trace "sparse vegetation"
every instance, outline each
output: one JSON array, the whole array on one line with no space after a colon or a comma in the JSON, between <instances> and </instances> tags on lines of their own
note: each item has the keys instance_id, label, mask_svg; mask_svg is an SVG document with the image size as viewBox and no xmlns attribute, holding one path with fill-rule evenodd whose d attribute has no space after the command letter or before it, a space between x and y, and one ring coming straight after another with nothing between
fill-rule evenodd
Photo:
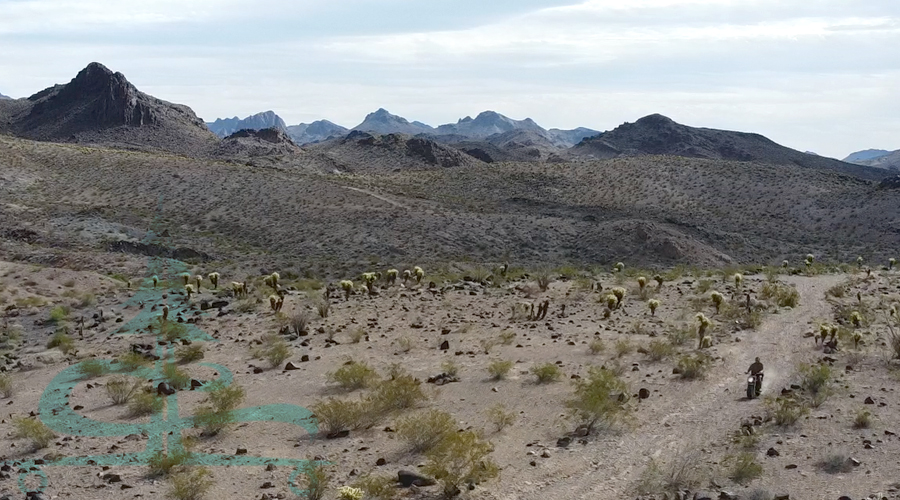
<instances>
[{"instance_id":1,"label":"sparse vegetation","mask_svg":"<svg viewBox=\"0 0 900 500\"><path fill-rule=\"evenodd\" d=\"M372 386L379 378L377 372L364 362L356 362L351 360L336 371L327 374L327 378L338 385L342 390L351 391L366 388Z\"/></svg>"},{"instance_id":2,"label":"sparse vegetation","mask_svg":"<svg viewBox=\"0 0 900 500\"><path fill-rule=\"evenodd\" d=\"M872 414L868 411L864 409L859 409L856 413L853 423L853 429L867 429L871 427L872 421Z\"/></svg>"},{"instance_id":3,"label":"sparse vegetation","mask_svg":"<svg viewBox=\"0 0 900 500\"><path fill-rule=\"evenodd\" d=\"M182 467L177 467L171 475L171 487L167 494L168 497L177 500L201 500L212 487L214 483L211 472L206 467L194 467L190 468Z\"/></svg>"},{"instance_id":4,"label":"sparse vegetation","mask_svg":"<svg viewBox=\"0 0 900 500\"><path fill-rule=\"evenodd\" d=\"M398 421L396 427L397 435L406 442L411 451L418 453L429 451L440 443L449 434L457 431L456 422L449 413L433 409L406 417Z\"/></svg>"},{"instance_id":5,"label":"sparse vegetation","mask_svg":"<svg viewBox=\"0 0 900 500\"><path fill-rule=\"evenodd\" d=\"M568 399L565 404L570 411L578 420L580 425L586 426L588 433L592 432L599 423L604 429L619 422L629 414L627 385L613 372L602 368L590 367L587 376L573 381L574 391L572 398Z\"/></svg>"},{"instance_id":6,"label":"sparse vegetation","mask_svg":"<svg viewBox=\"0 0 900 500\"><path fill-rule=\"evenodd\" d=\"M744 485L762 476L763 470L762 466L757 462L754 454L748 452L744 452L735 456L727 457L726 462L729 466L729 478L736 483Z\"/></svg>"},{"instance_id":7,"label":"sparse vegetation","mask_svg":"<svg viewBox=\"0 0 900 500\"><path fill-rule=\"evenodd\" d=\"M56 332L51 338L47 344L47 349L57 348L66 355L75 349L74 341L70 336L62 332Z\"/></svg>"},{"instance_id":8,"label":"sparse vegetation","mask_svg":"<svg viewBox=\"0 0 900 500\"><path fill-rule=\"evenodd\" d=\"M204 435L216 435L234 421L233 411L243 402L245 395L244 388L234 383L227 385L220 381L215 381L208 387L208 395L204 405L199 408L194 418L195 424L204 428Z\"/></svg>"},{"instance_id":9,"label":"sparse vegetation","mask_svg":"<svg viewBox=\"0 0 900 500\"><path fill-rule=\"evenodd\" d=\"M10 398L14 393L14 386L11 374L4 373L0 373L0 394L4 398Z\"/></svg>"},{"instance_id":10,"label":"sparse vegetation","mask_svg":"<svg viewBox=\"0 0 900 500\"><path fill-rule=\"evenodd\" d=\"M562 375L562 373L558 366L552 363L545 363L543 364L537 365L531 368L531 372L536 378L536 382L539 384L551 383L557 381Z\"/></svg>"},{"instance_id":11,"label":"sparse vegetation","mask_svg":"<svg viewBox=\"0 0 900 500\"><path fill-rule=\"evenodd\" d=\"M594 339L589 343L588 348L590 353L595 355L604 352L606 346L602 339Z\"/></svg>"},{"instance_id":12,"label":"sparse vegetation","mask_svg":"<svg viewBox=\"0 0 900 500\"><path fill-rule=\"evenodd\" d=\"M616 341L615 346L616 357L620 358L628 354L629 354L635 350L634 346L629 339L620 339Z\"/></svg>"},{"instance_id":13,"label":"sparse vegetation","mask_svg":"<svg viewBox=\"0 0 900 500\"><path fill-rule=\"evenodd\" d=\"M123 370L130 372L151 365L150 361L140 354L130 351L121 355L117 358L119 363Z\"/></svg>"},{"instance_id":14,"label":"sparse vegetation","mask_svg":"<svg viewBox=\"0 0 900 500\"><path fill-rule=\"evenodd\" d=\"M140 391L143 384L142 380L123 375L111 378L106 384L106 390L107 394L115 405L120 405L128 403L134 395Z\"/></svg>"},{"instance_id":15,"label":"sparse vegetation","mask_svg":"<svg viewBox=\"0 0 900 500\"><path fill-rule=\"evenodd\" d=\"M505 379L508 373L514 365L513 361L507 360L494 360L488 365L487 370L492 379L499 380Z\"/></svg>"},{"instance_id":16,"label":"sparse vegetation","mask_svg":"<svg viewBox=\"0 0 900 500\"><path fill-rule=\"evenodd\" d=\"M677 362L677 369L681 378L690 380L704 378L712 362L711 357L703 352L690 355L682 355Z\"/></svg>"},{"instance_id":17,"label":"sparse vegetation","mask_svg":"<svg viewBox=\"0 0 900 500\"><path fill-rule=\"evenodd\" d=\"M768 398L765 402L766 409L776 425L784 427L788 427L794 425L801 418L809 412L809 407L801 401L794 398L786 397L779 397L775 398Z\"/></svg>"},{"instance_id":18,"label":"sparse vegetation","mask_svg":"<svg viewBox=\"0 0 900 500\"><path fill-rule=\"evenodd\" d=\"M278 367L287 359L291 356L291 347L286 341L279 336L274 334L266 334L261 338L262 344L260 347L252 349L251 353L254 358L267 360L272 368Z\"/></svg>"},{"instance_id":19,"label":"sparse vegetation","mask_svg":"<svg viewBox=\"0 0 900 500\"><path fill-rule=\"evenodd\" d=\"M94 359L82 360L78 365L78 371L84 376L88 378L95 378L104 375L108 370L104 362Z\"/></svg>"},{"instance_id":20,"label":"sparse vegetation","mask_svg":"<svg viewBox=\"0 0 900 500\"><path fill-rule=\"evenodd\" d=\"M448 499L457 495L460 491L460 487L467 483L477 484L493 478L499 476L499 467L488 457L493 450L493 446L473 431L463 431L449 434L427 454L428 460L423 468L423 472L432 476L440 483L443 497Z\"/></svg>"},{"instance_id":21,"label":"sparse vegetation","mask_svg":"<svg viewBox=\"0 0 900 500\"><path fill-rule=\"evenodd\" d=\"M160 450L153 454L148 460L149 470L149 475L152 477L164 476L178 470L178 467L183 465L191 456L191 449L193 445L193 441L187 438L182 438L177 445L168 450L168 453Z\"/></svg>"},{"instance_id":22,"label":"sparse vegetation","mask_svg":"<svg viewBox=\"0 0 900 500\"><path fill-rule=\"evenodd\" d=\"M355 328L351 329L348 333L350 340L352 344L358 344L365 336L365 330L362 326Z\"/></svg>"},{"instance_id":23,"label":"sparse vegetation","mask_svg":"<svg viewBox=\"0 0 900 500\"><path fill-rule=\"evenodd\" d=\"M157 394L147 391L139 391L132 395L128 402L128 412L131 417L139 417L160 412L163 408L165 402L163 398L156 395Z\"/></svg>"},{"instance_id":24,"label":"sparse vegetation","mask_svg":"<svg viewBox=\"0 0 900 500\"><path fill-rule=\"evenodd\" d=\"M847 473L853 470L853 464L847 456L843 454L830 454L816 464L822 471L830 474Z\"/></svg>"},{"instance_id":25,"label":"sparse vegetation","mask_svg":"<svg viewBox=\"0 0 900 500\"><path fill-rule=\"evenodd\" d=\"M388 380L378 383L372 393L368 398L374 411L385 414L395 411L410 409L415 407L421 403L428 400L427 394L423 390L420 382L409 374L403 373Z\"/></svg>"},{"instance_id":26,"label":"sparse vegetation","mask_svg":"<svg viewBox=\"0 0 900 500\"><path fill-rule=\"evenodd\" d=\"M771 300L779 307L787 307L794 308L798 306L800 297L798 292L795 287L770 282L764 284L758 296L763 300Z\"/></svg>"},{"instance_id":27,"label":"sparse vegetation","mask_svg":"<svg viewBox=\"0 0 900 500\"><path fill-rule=\"evenodd\" d=\"M515 422L517 416L512 412L507 410L505 406L501 404L497 404L489 409L487 412L487 417L494 426L495 429L498 433Z\"/></svg>"},{"instance_id":28,"label":"sparse vegetation","mask_svg":"<svg viewBox=\"0 0 900 500\"><path fill-rule=\"evenodd\" d=\"M395 477L367 475L362 477L354 483L354 486L360 489L364 492L366 499L377 500L393 500L397 495L396 481Z\"/></svg>"},{"instance_id":29,"label":"sparse vegetation","mask_svg":"<svg viewBox=\"0 0 900 500\"><path fill-rule=\"evenodd\" d=\"M175 349L175 357L178 362L184 364L200 360L204 358L204 346L200 343L192 343L191 345L185 346L180 346Z\"/></svg>"},{"instance_id":30,"label":"sparse vegetation","mask_svg":"<svg viewBox=\"0 0 900 500\"><path fill-rule=\"evenodd\" d=\"M25 438L30 440L35 449L42 449L47 447L56 436L46 425L37 418L21 417L14 417L13 422L15 429L14 438Z\"/></svg>"},{"instance_id":31,"label":"sparse vegetation","mask_svg":"<svg viewBox=\"0 0 900 500\"><path fill-rule=\"evenodd\" d=\"M170 362L164 364L162 369L163 377L174 389L179 390L189 387L191 379L189 375L175 364Z\"/></svg>"},{"instance_id":32,"label":"sparse vegetation","mask_svg":"<svg viewBox=\"0 0 900 500\"><path fill-rule=\"evenodd\" d=\"M658 362L665 359L674 354L675 350L674 346L668 342L660 340L652 340L649 344L646 350L648 358L653 362Z\"/></svg>"}]
</instances>

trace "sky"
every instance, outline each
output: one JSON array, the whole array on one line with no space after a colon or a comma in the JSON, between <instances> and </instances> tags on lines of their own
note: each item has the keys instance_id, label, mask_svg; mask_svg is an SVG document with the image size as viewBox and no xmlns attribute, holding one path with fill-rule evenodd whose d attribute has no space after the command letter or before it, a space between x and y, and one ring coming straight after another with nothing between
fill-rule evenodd
<instances>
[{"instance_id":1,"label":"sky","mask_svg":"<svg viewBox=\"0 0 900 500\"><path fill-rule=\"evenodd\" d=\"M165 100L188 105L206 121L273 110L289 124L327 119L350 128L361 122L366 114L379 108L435 126L490 109L516 119L532 118L546 128L588 127L604 131L656 112L688 125L761 133L785 146L839 158L865 148L900 150L900 1L889 0L253 0L0 0L0 93L23 98L54 84L67 82L92 60L122 73L141 90Z\"/></svg>"}]
</instances>

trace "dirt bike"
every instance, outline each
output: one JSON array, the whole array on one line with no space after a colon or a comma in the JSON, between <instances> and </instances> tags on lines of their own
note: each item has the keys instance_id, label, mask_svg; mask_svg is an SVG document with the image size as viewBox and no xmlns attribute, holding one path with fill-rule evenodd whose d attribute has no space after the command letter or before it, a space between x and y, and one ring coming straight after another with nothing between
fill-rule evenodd
<instances>
[{"instance_id":1,"label":"dirt bike","mask_svg":"<svg viewBox=\"0 0 900 500\"><path fill-rule=\"evenodd\" d=\"M762 382L763 376L762 372L757 374L751 374L748 379L747 392L747 399L753 399L761 394Z\"/></svg>"}]
</instances>

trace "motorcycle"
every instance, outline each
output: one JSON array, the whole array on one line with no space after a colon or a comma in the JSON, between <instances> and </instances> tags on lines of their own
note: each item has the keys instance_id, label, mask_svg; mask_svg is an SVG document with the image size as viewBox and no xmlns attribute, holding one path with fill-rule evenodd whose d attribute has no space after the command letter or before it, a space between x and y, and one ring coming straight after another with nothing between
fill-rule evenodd
<instances>
[{"instance_id":1,"label":"motorcycle","mask_svg":"<svg viewBox=\"0 0 900 500\"><path fill-rule=\"evenodd\" d=\"M752 399L759 396L761 393L763 374L759 373L757 374L751 374L748 379L747 392L747 398Z\"/></svg>"}]
</instances>

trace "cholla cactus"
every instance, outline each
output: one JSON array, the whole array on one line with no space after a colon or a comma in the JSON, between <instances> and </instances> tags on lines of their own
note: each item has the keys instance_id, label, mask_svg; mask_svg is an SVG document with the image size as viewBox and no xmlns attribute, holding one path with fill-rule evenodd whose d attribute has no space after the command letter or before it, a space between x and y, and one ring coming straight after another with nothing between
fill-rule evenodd
<instances>
[{"instance_id":1,"label":"cholla cactus","mask_svg":"<svg viewBox=\"0 0 900 500\"><path fill-rule=\"evenodd\" d=\"M154 275L155 276L152 276L153 287L155 288L158 286L159 280L158 276Z\"/></svg>"},{"instance_id":2,"label":"cholla cactus","mask_svg":"<svg viewBox=\"0 0 900 500\"><path fill-rule=\"evenodd\" d=\"M186 295L188 300L190 300L191 296L195 291L194 286L190 284L186 284L184 287Z\"/></svg>"},{"instance_id":3,"label":"cholla cactus","mask_svg":"<svg viewBox=\"0 0 900 500\"><path fill-rule=\"evenodd\" d=\"M787 268L789 264L789 261L785 259L785 260L782 261L782 268Z\"/></svg>"},{"instance_id":4,"label":"cholla cactus","mask_svg":"<svg viewBox=\"0 0 900 500\"><path fill-rule=\"evenodd\" d=\"M641 291L643 291L645 287L647 284L647 278L643 276L639 276L637 279L637 282Z\"/></svg>"},{"instance_id":5,"label":"cholla cactus","mask_svg":"<svg viewBox=\"0 0 900 500\"><path fill-rule=\"evenodd\" d=\"M362 500L364 493L362 489L356 488L349 486L342 486L338 492L338 496L339 500Z\"/></svg>"},{"instance_id":6,"label":"cholla cactus","mask_svg":"<svg viewBox=\"0 0 900 500\"><path fill-rule=\"evenodd\" d=\"M850 320L853 324L856 327L860 327L863 319L861 315L858 311L853 311L850 315Z\"/></svg>"},{"instance_id":7,"label":"cholla cactus","mask_svg":"<svg viewBox=\"0 0 900 500\"><path fill-rule=\"evenodd\" d=\"M854 347L858 349L859 345L860 341L861 343L862 338L861 334L859 332L855 332L853 335Z\"/></svg>"},{"instance_id":8,"label":"cholla cactus","mask_svg":"<svg viewBox=\"0 0 900 500\"><path fill-rule=\"evenodd\" d=\"M354 288L354 283L350 280L342 280L340 283L341 288L345 291L345 300L349 300L349 298Z\"/></svg>"},{"instance_id":9,"label":"cholla cactus","mask_svg":"<svg viewBox=\"0 0 900 500\"><path fill-rule=\"evenodd\" d=\"M740 273L735 273L733 277L734 282L736 287L740 288L743 281L743 275Z\"/></svg>"},{"instance_id":10,"label":"cholla cactus","mask_svg":"<svg viewBox=\"0 0 900 500\"><path fill-rule=\"evenodd\" d=\"M655 312L659 306L660 305L660 301L656 299L652 299L648 301L648 306L651 311L651 315L655 317Z\"/></svg>"},{"instance_id":11,"label":"cholla cactus","mask_svg":"<svg viewBox=\"0 0 900 500\"><path fill-rule=\"evenodd\" d=\"M370 287L377 279L377 273L373 272L366 272L361 275L361 279Z\"/></svg>"},{"instance_id":12,"label":"cholla cactus","mask_svg":"<svg viewBox=\"0 0 900 500\"><path fill-rule=\"evenodd\" d=\"M163 305L162 309L162 313L161 317L163 322L167 321L168 316L169 312L169 308L168 305Z\"/></svg>"},{"instance_id":13,"label":"cholla cactus","mask_svg":"<svg viewBox=\"0 0 900 500\"><path fill-rule=\"evenodd\" d=\"M696 317L699 323L699 328L698 333L700 338L704 337L708 328L710 327L711 321L702 313L697 313Z\"/></svg>"},{"instance_id":14,"label":"cholla cactus","mask_svg":"<svg viewBox=\"0 0 900 500\"><path fill-rule=\"evenodd\" d=\"M423 278L424 278L425 274L423 269L419 266L415 266L413 269L413 273L415 277L417 283L420 283Z\"/></svg>"},{"instance_id":15,"label":"cholla cactus","mask_svg":"<svg viewBox=\"0 0 900 500\"><path fill-rule=\"evenodd\" d=\"M199 275L194 276L194 279L196 283L196 287L198 292L200 291L202 282L204 278L202 277L204 276L197 274Z\"/></svg>"},{"instance_id":16,"label":"cholla cactus","mask_svg":"<svg viewBox=\"0 0 900 500\"><path fill-rule=\"evenodd\" d=\"M220 275L218 272L213 272L208 274L208 278L212 284L213 285L213 289L217 289L218 282Z\"/></svg>"},{"instance_id":17,"label":"cholla cactus","mask_svg":"<svg viewBox=\"0 0 900 500\"><path fill-rule=\"evenodd\" d=\"M190 273L186 272L184 272L179 275L182 279L184 283L182 284L187 285L188 285L191 277Z\"/></svg>"},{"instance_id":18,"label":"cholla cactus","mask_svg":"<svg viewBox=\"0 0 900 500\"><path fill-rule=\"evenodd\" d=\"M664 277L658 274L653 277L653 279L658 283L657 288L661 288L662 285L664 281Z\"/></svg>"},{"instance_id":19,"label":"cholla cactus","mask_svg":"<svg viewBox=\"0 0 900 500\"><path fill-rule=\"evenodd\" d=\"M805 259L805 264L808 268L809 267L813 264L814 260L814 255L812 254L807 254L806 258Z\"/></svg>"},{"instance_id":20,"label":"cholla cactus","mask_svg":"<svg viewBox=\"0 0 900 500\"><path fill-rule=\"evenodd\" d=\"M386 272L386 274L387 282L389 286L395 284L396 280L399 275L399 271L396 269L391 269Z\"/></svg>"},{"instance_id":21,"label":"cholla cactus","mask_svg":"<svg viewBox=\"0 0 900 500\"><path fill-rule=\"evenodd\" d=\"M273 294L268 297L270 304L270 306L273 311L277 311L277 305L280 298L280 296L276 294Z\"/></svg>"},{"instance_id":22,"label":"cholla cactus","mask_svg":"<svg viewBox=\"0 0 900 500\"><path fill-rule=\"evenodd\" d=\"M620 272L624 271L625 267L625 264L621 262L619 262L615 264L613 272Z\"/></svg>"},{"instance_id":23,"label":"cholla cactus","mask_svg":"<svg viewBox=\"0 0 900 500\"><path fill-rule=\"evenodd\" d=\"M862 256L858 256L856 260L857 264L858 267L862 267L864 260Z\"/></svg>"},{"instance_id":24,"label":"cholla cactus","mask_svg":"<svg viewBox=\"0 0 900 500\"><path fill-rule=\"evenodd\" d=\"M895 305L892 305L889 312L890 316L897 318L900 316L900 313L898 313L898 307L895 303Z\"/></svg>"},{"instance_id":25,"label":"cholla cactus","mask_svg":"<svg viewBox=\"0 0 900 500\"><path fill-rule=\"evenodd\" d=\"M890 258L888 261L889 266L888 267L891 271L896 263L896 259L894 258Z\"/></svg>"},{"instance_id":26,"label":"cholla cactus","mask_svg":"<svg viewBox=\"0 0 900 500\"><path fill-rule=\"evenodd\" d=\"M605 296L604 301L608 309L611 310L615 309L617 307L619 300L616 296L612 294L609 294Z\"/></svg>"},{"instance_id":27,"label":"cholla cactus","mask_svg":"<svg viewBox=\"0 0 900 500\"><path fill-rule=\"evenodd\" d=\"M626 289L621 287L616 287L611 290L612 294L616 297L617 301L616 308L620 307L624 298L626 294Z\"/></svg>"},{"instance_id":28,"label":"cholla cactus","mask_svg":"<svg viewBox=\"0 0 900 500\"><path fill-rule=\"evenodd\" d=\"M717 291L713 291L710 295L710 298L715 308L717 315L720 311L720 308L724 300L723 295Z\"/></svg>"},{"instance_id":29,"label":"cholla cactus","mask_svg":"<svg viewBox=\"0 0 900 500\"><path fill-rule=\"evenodd\" d=\"M278 286L278 282L280 278L280 276L277 272L273 272L273 273L269 275L264 278L264 283L272 288L277 290Z\"/></svg>"}]
</instances>

